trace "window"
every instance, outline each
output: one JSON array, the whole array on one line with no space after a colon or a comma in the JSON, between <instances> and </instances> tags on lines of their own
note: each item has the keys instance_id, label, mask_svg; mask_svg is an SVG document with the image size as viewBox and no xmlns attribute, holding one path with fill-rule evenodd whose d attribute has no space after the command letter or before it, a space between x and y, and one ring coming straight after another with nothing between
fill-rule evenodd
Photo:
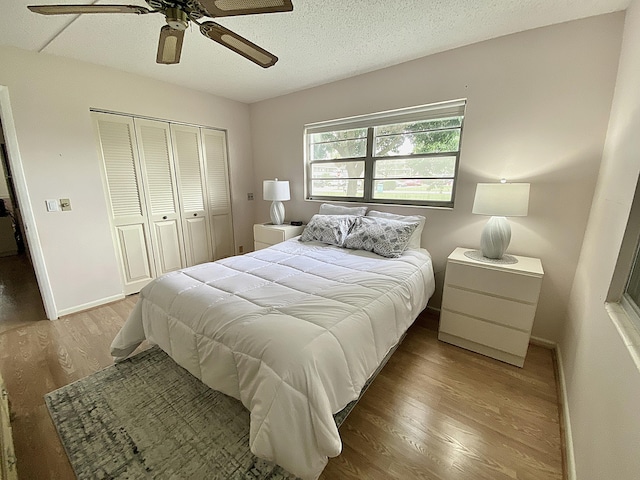
<instances>
[{"instance_id":1,"label":"window","mask_svg":"<svg viewBox=\"0 0 640 480\"><path fill-rule=\"evenodd\" d=\"M624 341L639 369L640 369L640 181L637 185L626 229L623 238L605 306L613 322Z\"/></svg>"},{"instance_id":2,"label":"window","mask_svg":"<svg viewBox=\"0 0 640 480\"><path fill-rule=\"evenodd\" d=\"M310 200L331 200L452 207L454 200L456 176L459 162L465 100L454 101L326 122L305 125L306 198Z\"/></svg>"}]
</instances>

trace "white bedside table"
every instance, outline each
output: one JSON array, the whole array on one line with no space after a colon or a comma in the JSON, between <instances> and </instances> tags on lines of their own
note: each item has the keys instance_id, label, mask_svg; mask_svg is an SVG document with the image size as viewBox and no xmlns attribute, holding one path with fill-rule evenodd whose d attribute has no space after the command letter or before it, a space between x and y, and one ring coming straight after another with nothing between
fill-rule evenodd
<instances>
[{"instance_id":1,"label":"white bedside table","mask_svg":"<svg viewBox=\"0 0 640 480\"><path fill-rule=\"evenodd\" d=\"M275 225L268 223L264 224L254 224L254 250L259 250L276 244L299 235L303 232L305 225L299 226L293 226L289 224Z\"/></svg>"},{"instance_id":2,"label":"white bedside table","mask_svg":"<svg viewBox=\"0 0 640 480\"><path fill-rule=\"evenodd\" d=\"M519 263L511 264L487 263L471 259L463 255L467 248L456 248L448 258L446 271L438 339L477 352L520 367L524 364L544 272L539 259L515 256Z\"/></svg>"}]
</instances>

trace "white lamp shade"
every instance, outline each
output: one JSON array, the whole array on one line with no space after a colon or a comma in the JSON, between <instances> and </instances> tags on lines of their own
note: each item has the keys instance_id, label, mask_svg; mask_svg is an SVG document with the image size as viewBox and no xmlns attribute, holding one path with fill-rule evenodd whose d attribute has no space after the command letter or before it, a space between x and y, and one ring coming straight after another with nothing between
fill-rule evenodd
<instances>
[{"instance_id":1,"label":"white lamp shade","mask_svg":"<svg viewBox=\"0 0 640 480\"><path fill-rule=\"evenodd\" d=\"M530 183L478 183L477 185L474 203L472 213L477 214L495 216L526 216L528 212Z\"/></svg>"},{"instance_id":2,"label":"white lamp shade","mask_svg":"<svg viewBox=\"0 0 640 480\"><path fill-rule=\"evenodd\" d=\"M263 181L263 196L264 200L277 201L285 201L290 200L290 196L289 181L280 181L277 179L273 180L267 180Z\"/></svg>"}]
</instances>

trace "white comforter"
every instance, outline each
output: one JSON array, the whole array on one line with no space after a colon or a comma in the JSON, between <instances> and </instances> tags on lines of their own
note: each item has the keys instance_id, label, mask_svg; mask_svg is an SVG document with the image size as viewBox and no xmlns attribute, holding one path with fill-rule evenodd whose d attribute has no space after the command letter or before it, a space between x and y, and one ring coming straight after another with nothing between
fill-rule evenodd
<instances>
[{"instance_id":1,"label":"white comforter","mask_svg":"<svg viewBox=\"0 0 640 480\"><path fill-rule=\"evenodd\" d=\"M435 288L431 260L426 250L409 250L397 259L384 258L372 253L344 249L313 242L303 243L293 239L267 249L189 268L162 276L144 288L133 312L112 343L111 350L116 359L125 358L145 338L158 345L178 363L210 387L240 400L251 413L250 448L255 455L275 462L302 479L317 479L330 457L339 455L343 447L332 415L357 398L364 384L390 349L424 308Z\"/></svg>"}]
</instances>

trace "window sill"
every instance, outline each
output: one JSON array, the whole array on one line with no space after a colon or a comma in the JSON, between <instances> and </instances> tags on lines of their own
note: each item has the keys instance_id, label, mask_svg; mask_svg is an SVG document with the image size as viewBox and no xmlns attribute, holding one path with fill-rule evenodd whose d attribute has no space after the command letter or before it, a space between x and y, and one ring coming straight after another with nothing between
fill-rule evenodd
<instances>
[{"instance_id":1,"label":"window sill","mask_svg":"<svg viewBox=\"0 0 640 480\"><path fill-rule=\"evenodd\" d=\"M637 368L640 372L640 332L636 326L634 320L640 324L640 320L630 307L625 308L624 298L621 302L605 302L605 308L619 333Z\"/></svg>"},{"instance_id":2,"label":"window sill","mask_svg":"<svg viewBox=\"0 0 640 480\"><path fill-rule=\"evenodd\" d=\"M390 203L381 203L358 201L348 201L341 199L328 199L305 198L304 201L307 202L341 204L350 205L355 204L359 206L391 207L404 208L413 208L428 209L452 211L455 210L453 206L420 205L412 204Z\"/></svg>"}]
</instances>

